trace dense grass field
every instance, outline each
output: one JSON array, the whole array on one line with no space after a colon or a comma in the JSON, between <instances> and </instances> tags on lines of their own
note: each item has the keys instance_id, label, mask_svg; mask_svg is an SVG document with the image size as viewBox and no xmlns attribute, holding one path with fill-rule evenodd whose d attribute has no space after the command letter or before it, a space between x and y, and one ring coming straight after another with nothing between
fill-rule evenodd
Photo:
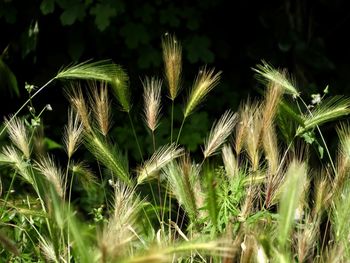
<instances>
[{"instance_id":1,"label":"dense grass field","mask_svg":"<svg viewBox=\"0 0 350 263\"><path fill-rule=\"evenodd\" d=\"M349 234L350 206L350 127L345 118L350 112L350 99L342 96L332 96L327 87L319 94L306 98L286 71L276 69L264 61L252 70L262 84L261 98L244 100L236 113L228 108L212 126L203 142L200 154L191 152L179 143L185 132L183 128L200 106L210 101L210 92L220 82L221 72L205 66L200 69L190 89L182 88L182 55L180 42L173 36L167 35L162 40L164 67L158 72L165 78L149 77L143 79L143 112L134 112L129 89L128 77L122 67L109 61L87 62L63 68L56 76L40 87L26 86L29 98L13 115L7 116L1 128L0 134L5 143L0 152L0 262L260 262L350 262ZM44 135L44 113L50 110L50 104L39 110L31 99L45 100L39 93L55 81L64 82L66 97L72 107L66 111L67 121L60 143L48 142ZM128 116L130 130L129 135L137 147L141 162L131 167L123 145L117 145L115 135L110 129L119 124L113 122L113 105L119 104L119 113ZM135 129L135 119L144 123L144 133L151 138L151 149L144 149L144 145ZM166 144L160 144L157 129L164 118L170 121ZM182 123L177 127L174 121L174 105L182 105L183 113ZM337 139L325 135L324 126L336 129ZM184 102L179 97L180 93L187 94Z\"/></svg>"}]
</instances>

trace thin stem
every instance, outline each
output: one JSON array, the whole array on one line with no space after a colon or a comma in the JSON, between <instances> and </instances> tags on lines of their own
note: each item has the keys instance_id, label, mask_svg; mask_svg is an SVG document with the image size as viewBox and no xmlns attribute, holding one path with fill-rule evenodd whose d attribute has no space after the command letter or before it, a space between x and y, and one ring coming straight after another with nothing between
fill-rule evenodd
<instances>
[{"instance_id":1,"label":"thin stem","mask_svg":"<svg viewBox=\"0 0 350 263\"><path fill-rule=\"evenodd\" d=\"M154 153L156 150L155 136L154 131L152 131L152 135L153 149Z\"/></svg>"},{"instance_id":2,"label":"thin stem","mask_svg":"<svg viewBox=\"0 0 350 263\"><path fill-rule=\"evenodd\" d=\"M66 171L64 181L64 187L63 200L67 199L66 198L66 192L68 180L69 166L70 168L70 162L71 160L69 156L67 163Z\"/></svg>"},{"instance_id":3,"label":"thin stem","mask_svg":"<svg viewBox=\"0 0 350 263\"><path fill-rule=\"evenodd\" d=\"M173 125L174 109L174 100L172 100L171 111L171 132L170 143L174 142L173 141Z\"/></svg>"},{"instance_id":4,"label":"thin stem","mask_svg":"<svg viewBox=\"0 0 350 263\"><path fill-rule=\"evenodd\" d=\"M281 159L280 164L276 170L275 174L277 174L281 168L283 164L288 152L289 152L289 150L292 145L295 138L295 136L294 136L290 143L289 143L287 148L283 155L283 157Z\"/></svg>"},{"instance_id":5,"label":"thin stem","mask_svg":"<svg viewBox=\"0 0 350 263\"><path fill-rule=\"evenodd\" d=\"M333 161L328 148L326 142L320 129L318 125L316 125L316 127L323 143L328 157L330 162L335 175L337 175L337 171L336 169ZM313 117L313 115L309 108L308 109L307 105L303 99L299 96L299 98L304 105L311 117Z\"/></svg>"},{"instance_id":6,"label":"thin stem","mask_svg":"<svg viewBox=\"0 0 350 263\"><path fill-rule=\"evenodd\" d=\"M17 174L17 171L15 171L12 177L9 188L6 194L4 201L4 203L1 209L1 219L3 216L3 212L6 206L7 201L13 185L15 178Z\"/></svg>"},{"instance_id":7,"label":"thin stem","mask_svg":"<svg viewBox=\"0 0 350 263\"><path fill-rule=\"evenodd\" d=\"M130 113L129 111L128 114L128 115L130 123L133 133L138 149L142 162L144 162L143 156L140 146L136 133L133 123Z\"/></svg>"},{"instance_id":8,"label":"thin stem","mask_svg":"<svg viewBox=\"0 0 350 263\"><path fill-rule=\"evenodd\" d=\"M100 178L101 182L101 185L103 186L104 182L105 182L102 175L102 171L101 168L100 163L98 160L97 163ZM108 209L109 205L108 206L108 201L106 191L106 187L105 187L101 187L103 188L104 197L107 209Z\"/></svg>"},{"instance_id":9,"label":"thin stem","mask_svg":"<svg viewBox=\"0 0 350 263\"><path fill-rule=\"evenodd\" d=\"M7 128L9 124L21 111L28 103L30 103L33 98L38 94L47 86L56 79L54 78L50 80L40 88L31 96L29 98L16 112L5 125L3 129L1 130L0 135L0 137Z\"/></svg>"},{"instance_id":10,"label":"thin stem","mask_svg":"<svg viewBox=\"0 0 350 263\"><path fill-rule=\"evenodd\" d=\"M67 253L68 263L70 260L70 226L69 221L68 219L67 226L68 231L67 234ZM74 171L72 171L71 180L69 188L68 203L68 212L70 213L71 200L71 196L72 188L74 177ZM68 173L70 162L70 157L68 160L66 173L65 184L66 185L68 181Z\"/></svg>"},{"instance_id":11,"label":"thin stem","mask_svg":"<svg viewBox=\"0 0 350 263\"><path fill-rule=\"evenodd\" d=\"M186 118L184 117L180 127L176 142L176 146L177 145L182 131L183 126L185 122Z\"/></svg>"}]
</instances>

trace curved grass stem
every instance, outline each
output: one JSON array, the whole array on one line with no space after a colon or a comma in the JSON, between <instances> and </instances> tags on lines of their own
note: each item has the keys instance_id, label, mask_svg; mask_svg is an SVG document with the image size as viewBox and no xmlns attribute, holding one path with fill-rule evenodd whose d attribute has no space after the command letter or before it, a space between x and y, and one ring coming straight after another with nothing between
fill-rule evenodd
<instances>
[{"instance_id":1,"label":"curved grass stem","mask_svg":"<svg viewBox=\"0 0 350 263\"><path fill-rule=\"evenodd\" d=\"M321 131L319 127L319 125L316 125L317 130L324 145L327 155L331 165L332 169L334 173L334 175L337 175L337 171L335 167L334 163L330 154L328 147ZM312 113L305 102L301 97L302 96L298 96L298 97L303 104L307 110L311 117L313 117L313 115Z\"/></svg>"},{"instance_id":2,"label":"curved grass stem","mask_svg":"<svg viewBox=\"0 0 350 263\"><path fill-rule=\"evenodd\" d=\"M137 136L134 126L130 113L131 112L127 112L128 114L128 116L130 123L133 133L135 139L135 143L136 142L140 157L143 163L144 161L143 156L139 142Z\"/></svg>"},{"instance_id":3,"label":"curved grass stem","mask_svg":"<svg viewBox=\"0 0 350 263\"><path fill-rule=\"evenodd\" d=\"M173 130L174 114L174 100L172 100L171 111L171 130L170 141L170 145L173 141Z\"/></svg>"},{"instance_id":4,"label":"curved grass stem","mask_svg":"<svg viewBox=\"0 0 350 263\"><path fill-rule=\"evenodd\" d=\"M183 127L183 126L185 122L186 118L184 117L182 122L177 136L176 145L178 144L180 137Z\"/></svg>"},{"instance_id":5,"label":"curved grass stem","mask_svg":"<svg viewBox=\"0 0 350 263\"><path fill-rule=\"evenodd\" d=\"M21 106L9 120L5 125L1 131L0 132L0 137L3 133L7 128L10 122L21 112L24 107L30 103L33 98L37 95L46 87L57 78L53 78L50 80L36 91L33 95L31 95L27 101Z\"/></svg>"}]
</instances>

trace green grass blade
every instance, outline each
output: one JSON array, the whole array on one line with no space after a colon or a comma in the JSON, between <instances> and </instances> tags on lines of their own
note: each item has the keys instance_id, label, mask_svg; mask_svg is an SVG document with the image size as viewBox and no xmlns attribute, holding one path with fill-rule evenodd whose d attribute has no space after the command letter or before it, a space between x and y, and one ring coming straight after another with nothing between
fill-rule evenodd
<instances>
[{"instance_id":1,"label":"green grass blade","mask_svg":"<svg viewBox=\"0 0 350 263\"><path fill-rule=\"evenodd\" d=\"M300 203L306 181L306 175L307 171L305 163L298 163L294 161L290 165L286 173L286 180L282 187L282 192L280 201L279 216L280 216L279 223L279 242L281 249L285 249L285 247L288 242L291 231L294 223L295 217L295 213Z\"/></svg>"},{"instance_id":2,"label":"green grass blade","mask_svg":"<svg viewBox=\"0 0 350 263\"><path fill-rule=\"evenodd\" d=\"M86 135L85 144L89 150L95 157L99 161L107 168L111 170L113 174L121 180L128 185L134 185L129 175L127 162L120 152L114 147L107 143L101 138L98 135L94 134L92 135Z\"/></svg>"},{"instance_id":3,"label":"green grass blade","mask_svg":"<svg viewBox=\"0 0 350 263\"><path fill-rule=\"evenodd\" d=\"M126 112L130 112L132 106L131 103L129 84L129 80L128 76L124 70L119 66L115 65L115 69L116 71L112 79L111 84L113 89L113 93L117 100L121 106L122 110Z\"/></svg>"}]
</instances>

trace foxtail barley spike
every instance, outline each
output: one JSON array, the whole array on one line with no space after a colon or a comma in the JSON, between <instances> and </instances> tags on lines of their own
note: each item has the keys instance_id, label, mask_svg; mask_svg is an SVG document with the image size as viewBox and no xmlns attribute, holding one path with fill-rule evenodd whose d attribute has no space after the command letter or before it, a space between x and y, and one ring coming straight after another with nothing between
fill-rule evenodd
<instances>
[{"instance_id":1,"label":"foxtail barley spike","mask_svg":"<svg viewBox=\"0 0 350 263\"><path fill-rule=\"evenodd\" d=\"M208 70L205 66L198 74L194 83L188 99L184 109L184 118L187 118L195 109L205 98L208 94L219 82L221 74L221 71L215 73L215 70L213 69Z\"/></svg>"},{"instance_id":2,"label":"foxtail barley spike","mask_svg":"<svg viewBox=\"0 0 350 263\"><path fill-rule=\"evenodd\" d=\"M83 126L79 118L78 114L74 114L73 110L71 109L70 108L68 115L68 123L65 128L64 133L63 139L65 147L65 149L69 158L71 158L71 157L76 150L79 145L81 141L81 137L83 129Z\"/></svg>"},{"instance_id":3,"label":"foxtail barley spike","mask_svg":"<svg viewBox=\"0 0 350 263\"><path fill-rule=\"evenodd\" d=\"M229 109L222 116L216 124L214 124L211 130L208 138L205 142L205 147L203 153L205 159L214 154L215 154L225 141L232 132L234 127L236 123L236 114L232 113Z\"/></svg>"},{"instance_id":4,"label":"foxtail barley spike","mask_svg":"<svg viewBox=\"0 0 350 263\"><path fill-rule=\"evenodd\" d=\"M28 133L23 120L19 119L20 118L14 117L11 122L6 119L5 124L8 128L8 132L10 139L15 146L22 152L26 159L30 159L30 145Z\"/></svg>"},{"instance_id":5,"label":"foxtail barley spike","mask_svg":"<svg viewBox=\"0 0 350 263\"><path fill-rule=\"evenodd\" d=\"M90 98L91 106L94 116L94 118L100 131L102 135L106 137L110 128L111 116L111 103L109 99L108 94L107 83L102 83L99 88L96 84L92 85L91 89L92 97Z\"/></svg>"},{"instance_id":6,"label":"foxtail barley spike","mask_svg":"<svg viewBox=\"0 0 350 263\"><path fill-rule=\"evenodd\" d=\"M161 108L161 91L162 81L156 78L152 78L150 79L146 77L145 81L143 82L144 92L144 110L145 120L146 124L151 131L154 132L158 126Z\"/></svg>"},{"instance_id":7,"label":"foxtail barley spike","mask_svg":"<svg viewBox=\"0 0 350 263\"><path fill-rule=\"evenodd\" d=\"M180 87L180 82L182 67L182 50L181 46L176 37L166 34L162 41L163 57L165 69L165 74L169 90L170 99L174 101L178 94Z\"/></svg>"}]
</instances>

